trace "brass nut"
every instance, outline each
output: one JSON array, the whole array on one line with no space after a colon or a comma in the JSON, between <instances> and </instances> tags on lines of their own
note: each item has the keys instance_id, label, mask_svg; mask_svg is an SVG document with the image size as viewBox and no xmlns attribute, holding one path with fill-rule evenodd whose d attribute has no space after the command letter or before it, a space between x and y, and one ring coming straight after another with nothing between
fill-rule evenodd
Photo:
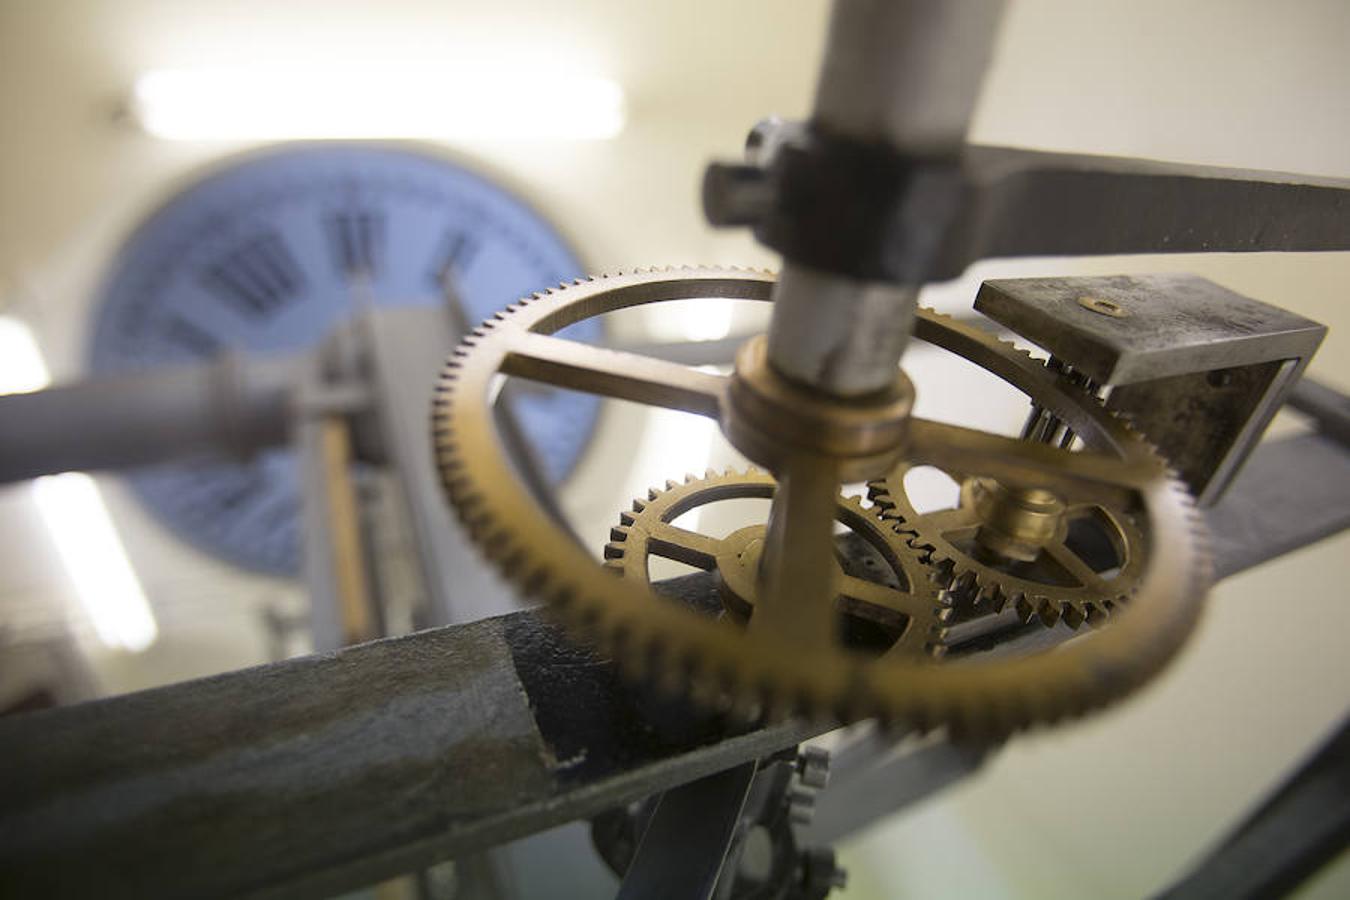
<instances>
[{"instance_id":1,"label":"brass nut","mask_svg":"<svg viewBox=\"0 0 1350 900\"><path fill-rule=\"evenodd\" d=\"M1035 560L1044 546L1060 536L1065 504L1051 493L1040 489L1010 489L990 478L971 478L963 484L963 501L973 509L980 522L975 538L979 544L1005 558L1030 562Z\"/></svg>"}]
</instances>

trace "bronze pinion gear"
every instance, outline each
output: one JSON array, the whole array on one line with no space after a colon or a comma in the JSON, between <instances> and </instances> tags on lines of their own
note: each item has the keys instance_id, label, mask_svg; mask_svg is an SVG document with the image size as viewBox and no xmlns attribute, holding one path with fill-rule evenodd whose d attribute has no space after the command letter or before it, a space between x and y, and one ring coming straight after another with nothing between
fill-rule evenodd
<instances>
[{"instance_id":1,"label":"bronze pinion gear","mask_svg":"<svg viewBox=\"0 0 1350 900\"><path fill-rule=\"evenodd\" d=\"M650 557L662 557L716 573L719 593L726 613L743 624L752 616L758 590L757 578L766 527L763 523L747 525L719 539L673 523L692 509L726 500L745 498L771 499L777 485L771 475L751 469L747 472L706 473L703 479L688 475L683 483L668 481L664 490L652 489L646 499L635 500L630 511L623 512L605 548L606 565L626 578L645 584L649 581L648 565ZM942 622L947 613L943 592L916 551L857 497L839 497L835 519L863 544L866 555L859 557L867 577L850 570L842 558L836 557L836 603L846 644L871 647L875 652L898 656L939 657L944 651Z\"/></svg>"},{"instance_id":2,"label":"bronze pinion gear","mask_svg":"<svg viewBox=\"0 0 1350 900\"><path fill-rule=\"evenodd\" d=\"M929 563L939 584L951 591L959 615L997 614L1010 605L1024 622L1037 618L1049 627L1061 620L1075 629L1084 622L1101 625L1117 607L1127 603L1145 567L1146 538L1130 514L1107 505L1083 502L1054 511L1054 522L1032 558L1010 558L979 546L981 528L989 526L989 516L982 509L977 492L989 489L981 478L963 479L960 503L954 508L918 513L903 482L912 467L901 463L885 478L868 483L868 496L894 528ZM1083 538L1096 554L1084 553L1079 544ZM960 473L947 472L960 480Z\"/></svg>"},{"instance_id":3,"label":"bronze pinion gear","mask_svg":"<svg viewBox=\"0 0 1350 900\"><path fill-rule=\"evenodd\" d=\"M1138 588L1127 607L1108 624L1050 652L1023 657L934 664L928 660L859 654L828 640L808 646L709 617L658 597L645 585L615 577L546 516L523 513L537 505L502 454L490 409L499 375L523 377L600 395L722 418L730 378L638 355L593 347L551 336L570 323L628 307L697 297L770 301L774 279L768 274L727 268L643 271L579 281L516 303L470 334L448 360L434 399L433 436L442 482L468 533L488 558L528 595L546 600L570 626L598 639L628 675L678 679L694 696L729 696L735 706L850 721L871 716L921 729L943 726L968 736L998 736L1026 726L1073 717L1119 699L1152 677L1175 655L1198 620L1209 576L1191 499L1126 428L1079 392L1069 391L1040 365L979 330L921 310L914 337L961 355L1025 392L1079 435L1090 452L1071 452L911 417L903 451L916 464L937 460L1013 483L1056 489L1067 503L1103 501L1126 507L1148 526L1149 546Z\"/></svg>"}]
</instances>

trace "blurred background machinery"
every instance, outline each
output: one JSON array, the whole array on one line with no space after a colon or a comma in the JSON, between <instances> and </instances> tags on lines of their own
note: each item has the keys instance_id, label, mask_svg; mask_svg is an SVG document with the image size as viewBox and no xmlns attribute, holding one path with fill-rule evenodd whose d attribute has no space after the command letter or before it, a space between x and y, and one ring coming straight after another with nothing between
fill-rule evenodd
<instances>
[{"instance_id":1,"label":"blurred background machinery","mask_svg":"<svg viewBox=\"0 0 1350 900\"><path fill-rule=\"evenodd\" d=\"M5 5L5 111L23 125L5 140L3 278L10 391L80 376L222 356L213 364L125 376L160 399L142 420L108 386L66 389L67 413L43 420L40 406L22 408L28 452L54 453L71 419L96 430L56 470L90 468L101 453L124 465L223 447L237 451L294 441L294 455L93 483L69 479L7 490L4 697L16 709L114 694L418 627L474 620L513 607L512 596L479 566L445 551L455 530L426 467L426 395L439 360L470 324L522 294L590 270L676 260L772 262L743 236L708 231L697 217L693 176L766 110L803 114L824 30L825 4L803 4L790 23L775 8L721 10L713 35L686 4L634 12L595 3L570 10L504 10L345 7L262 12L246 4L195 8L147 3L111 4L82 16ZM1138 896L1168 884L1342 715L1346 697L1324 687L1346 683L1334 640L1344 562L1335 539L1221 586L1201 638L1166 683L1107 719L1011 745L963 787L842 846L857 896L942 892ZM972 133L983 141L1343 176L1340 42L1348 23L1340 4L1300 4L1297 9L1025 4L1008 13ZM670 415L558 392L506 397L501 431L519 436L515 466L545 484L565 479L557 501L597 553L618 509L675 473L740 462L714 431ZM1312 373L1343 387L1339 294L1346 254L984 262L959 282L928 289L923 301L965 315L978 283L994 277L1186 270L1332 326ZM711 314L703 306L615 319L604 340L691 365L725 366L739 337L763 327L763 313L739 304ZM969 401L983 386L916 347L905 360L927 401L974 425L1015 430L1020 407ZM286 88L296 68L323 69L342 90L341 126L241 115ZM233 727L211 739L224 767L257 736L284 731L287 704L253 682L237 682L228 699L257 693L256 731ZM711 746L643 783L650 793L757 753ZM554 111L515 106L526 58L560 76ZM480 877L531 895L531 861L561 856L507 849ZM234 155L280 137L418 137L422 145L308 145ZM527 654L572 652L523 624L501 626L516 669ZM411 118L389 109L362 133L361 97L408 98ZM640 766L629 760L578 764L579 788ZM1298 603L1317 633L1270 620L1272 596ZM1251 503L1241 516L1282 552L1270 504ZM214 116L164 120L176 88ZM1335 429L1334 400L1310 387L1299 402ZM591 852L575 829L552 837L573 862ZM1198 714L1206 725L1175 755L1166 742ZM318 892L358 883L375 869L310 884ZM99 590L131 599L110 611L85 604ZM475 122L462 133L423 133L428 121ZM314 663L315 696L334 689L334 674ZM966 772L976 764L939 755L935 770ZM262 90L210 100L223 82ZM1306 428L1287 413L1276 422L1276 437ZM538 722L561 761L567 738ZM1113 840L1079 843L1087 820ZM444 116L427 117L425 86L430 83ZM781 41L746 40L773 20ZM800 735L775 734L756 749L792 745ZM596 728L622 735L603 703ZM172 711L145 708L142 733ZM529 826L571 818L559 804ZM550 707L526 684L535 718ZM1045 337L1000 320L1056 353ZM529 814L525 784L510 800ZM838 752L835 789L849 783ZM409 869L438 852L409 854ZM354 47L376 58L352 65Z\"/></svg>"}]
</instances>

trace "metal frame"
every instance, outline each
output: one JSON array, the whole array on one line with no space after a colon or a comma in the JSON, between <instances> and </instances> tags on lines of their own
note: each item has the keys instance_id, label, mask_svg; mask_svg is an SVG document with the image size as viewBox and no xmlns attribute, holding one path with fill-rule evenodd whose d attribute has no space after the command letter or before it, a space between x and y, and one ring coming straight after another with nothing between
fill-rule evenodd
<instances>
[{"instance_id":1,"label":"metal frame","mask_svg":"<svg viewBox=\"0 0 1350 900\"><path fill-rule=\"evenodd\" d=\"M464 854L692 781L743 794L755 761L797 743L820 727L793 723L726 736L726 726L619 683L609 662L571 644L533 613L521 612L137 694L1 720L0 889L17 894L318 896ZM760 237L788 257L767 350L774 370L839 398L861 396L888 383L913 324L916 286L986 256L1201 250L1344 249L1349 243L1346 182L962 145L1002 3L837 0L811 127L777 140L748 167L711 170L706 208L718 224L755 224ZM339 397L343 377L314 362L297 394L293 379L234 364L1 400L0 415L23 420L0 448L0 479L216 451L243 452L287 439L293 421L307 462L312 579L327 618L315 621L324 646L370 630L360 615L365 574L349 565L362 551L351 541L352 495L347 462L370 439L399 470L420 541L433 622L457 618L441 587L478 567L444 570L445 530L424 504L439 502L410 411L426 403L389 387L407 376L400 339L374 324L357 342L377 359L372 380ZM1260 448L1233 492L1211 511L1221 573L1231 573L1350 525L1350 462L1325 436L1309 436ZM1006 653L1062 641L1066 631L994 622L995 632L967 636L971 653ZM834 495L837 478L805 479L788 468L775 519ZM922 751L956 777L979 760L950 760L939 743ZM782 559L792 531L784 526L767 554ZM365 436L354 422L367 409L380 421ZM720 861L726 846L719 833L707 851ZM684 587L696 595L710 586L695 576ZM71 440L70 422L85 426L85 440ZM855 820L827 826L832 835L859 824ZM1259 508L1260 535L1245 529Z\"/></svg>"},{"instance_id":2,"label":"metal frame","mask_svg":"<svg viewBox=\"0 0 1350 900\"><path fill-rule=\"evenodd\" d=\"M0 893L23 895L175 896L320 896L354 888L612 808L791 747L826 726L791 723L726 737L725 723L703 719L619 681L610 663L575 645L531 610L133 694L0 720L0 797ZM1221 573L1228 576L1270 558L1272 544L1285 552L1350 526L1350 457L1326 437L1309 435L1261 446L1223 504L1210 511ZM904 771L943 772L949 781L979 762L964 751L928 747L922 761L872 768L874 780L848 787L854 776L840 775L840 801L823 794L816 827L822 837L836 838L905 803L908 797L878 791ZM666 587L695 596L711 587L702 575ZM851 794L881 798L868 809L836 809ZM1247 527L1251 503L1262 509L1260 534ZM1037 627L1032 642L1067 635ZM1027 633L1013 627L1001 639L1021 643Z\"/></svg>"}]
</instances>

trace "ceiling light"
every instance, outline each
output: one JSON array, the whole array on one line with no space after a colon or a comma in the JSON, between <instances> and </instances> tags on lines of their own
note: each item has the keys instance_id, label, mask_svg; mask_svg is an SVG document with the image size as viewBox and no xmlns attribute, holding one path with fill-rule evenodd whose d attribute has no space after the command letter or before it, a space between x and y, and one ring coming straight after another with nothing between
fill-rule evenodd
<instances>
[{"instance_id":1,"label":"ceiling light","mask_svg":"<svg viewBox=\"0 0 1350 900\"><path fill-rule=\"evenodd\" d=\"M168 69L145 72L136 82L132 110L147 132L169 140L249 140L394 138L516 140L587 140L613 138L624 128L624 98L621 88L612 80L542 71L523 76L517 71L421 67L389 68L255 67Z\"/></svg>"},{"instance_id":2,"label":"ceiling light","mask_svg":"<svg viewBox=\"0 0 1350 900\"><path fill-rule=\"evenodd\" d=\"M38 509L82 605L101 642L110 647L138 651L145 649L157 638L158 630L151 609L111 520L96 483L87 474L71 472L35 479L32 492ZM51 379L30 328L15 318L0 316L0 394L29 392L47 387Z\"/></svg>"},{"instance_id":3,"label":"ceiling light","mask_svg":"<svg viewBox=\"0 0 1350 900\"><path fill-rule=\"evenodd\" d=\"M101 642L110 647L136 651L144 650L157 638L158 628L142 589L114 527L98 488L92 478L84 473L70 472L36 479L33 485L34 495L43 519L85 610Z\"/></svg>"}]
</instances>

